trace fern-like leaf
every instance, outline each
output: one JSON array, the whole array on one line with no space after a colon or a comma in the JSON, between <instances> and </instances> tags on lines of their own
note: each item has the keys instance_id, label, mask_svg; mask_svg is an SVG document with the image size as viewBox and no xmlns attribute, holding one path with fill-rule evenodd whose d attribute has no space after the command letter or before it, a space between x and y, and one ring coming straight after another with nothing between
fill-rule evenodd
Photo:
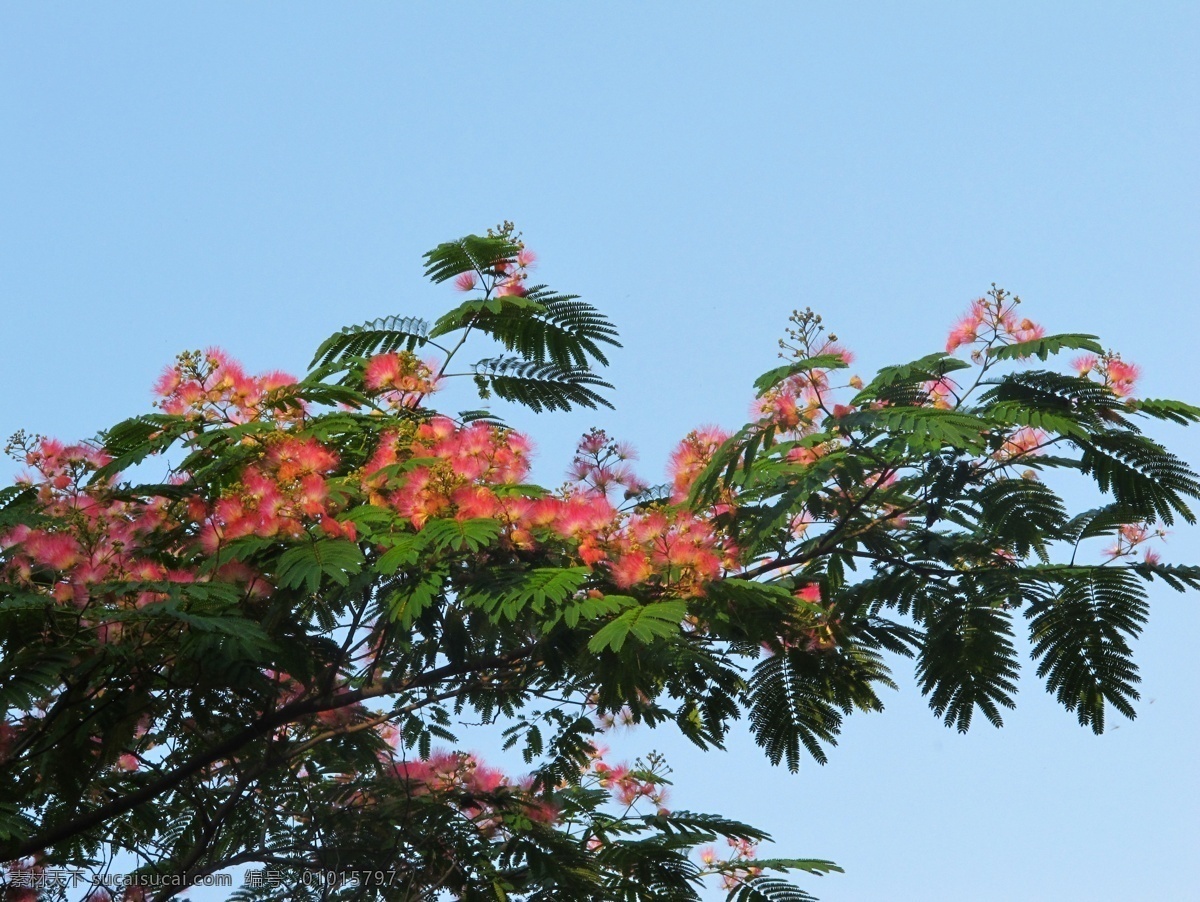
<instances>
[{"instance_id":1,"label":"fern-like leaf","mask_svg":"<svg viewBox=\"0 0 1200 902\"><path fill-rule=\"evenodd\" d=\"M563 370L591 368L594 364L607 365L608 361L600 344L619 347L616 328L596 308L573 295L558 295L541 284L529 289L524 296L526 305L502 309L498 314L485 310L474 322L475 328L491 335L502 343L508 351L521 355L526 360L541 364L551 363Z\"/></svg>"},{"instance_id":2,"label":"fern-like leaf","mask_svg":"<svg viewBox=\"0 0 1200 902\"><path fill-rule=\"evenodd\" d=\"M843 717L827 698L820 684L807 678L803 667L798 668L799 658L784 654L770 657L757 666L749 684L750 706L750 725L757 741L774 765L785 759L790 771L798 771L801 746L820 764L827 763L828 757L821 743L835 746Z\"/></svg>"},{"instance_id":3,"label":"fern-like leaf","mask_svg":"<svg viewBox=\"0 0 1200 902\"><path fill-rule=\"evenodd\" d=\"M904 386L910 386L940 379L949 373L970 366L966 362L944 353L935 353L905 364L883 367L872 381L861 390L851 403L857 407L870 399L885 398L891 400L891 393Z\"/></svg>"},{"instance_id":4,"label":"fern-like leaf","mask_svg":"<svg viewBox=\"0 0 1200 902\"><path fill-rule=\"evenodd\" d=\"M612 408L611 404L594 389L613 387L587 369L564 369L552 363L542 364L511 358L488 358L473 365L474 376L483 396L492 391L501 398L527 406L535 412L546 410L570 410L574 405L594 409L600 406Z\"/></svg>"},{"instance_id":5,"label":"fern-like leaf","mask_svg":"<svg viewBox=\"0 0 1200 902\"><path fill-rule=\"evenodd\" d=\"M1044 361L1051 355L1056 354L1065 349L1083 350L1096 354L1102 354L1104 350L1097 340L1097 336L1084 334L1064 333L1001 346L994 346L988 350L988 356L997 360L1019 360L1035 356Z\"/></svg>"},{"instance_id":6,"label":"fern-like leaf","mask_svg":"<svg viewBox=\"0 0 1200 902\"><path fill-rule=\"evenodd\" d=\"M472 272L483 274L493 272L494 263L514 257L522 247L506 236L485 236L469 235L454 241L444 242L425 254L426 266L425 275L436 284L445 282L463 273Z\"/></svg>"},{"instance_id":7,"label":"fern-like leaf","mask_svg":"<svg viewBox=\"0 0 1200 902\"><path fill-rule=\"evenodd\" d=\"M1118 502L1139 511L1145 519L1155 515L1170 526L1176 513L1189 523L1195 523L1195 518L1182 496L1200 498L1200 477L1179 458L1148 437L1117 431L1096 432L1087 440L1075 440L1083 450L1081 470L1092 475L1101 491L1112 492Z\"/></svg>"},{"instance_id":8,"label":"fern-like leaf","mask_svg":"<svg viewBox=\"0 0 1200 902\"><path fill-rule=\"evenodd\" d=\"M401 350L413 351L427 342L429 335L429 326L425 320L408 317L390 316L376 319L356 326L348 326L326 339L318 348L310 364L310 368L340 363L350 358L358 358Z\"/></svg>"},{"instance_id":9,"label":"fern-like leaf","mask_svg":"<svg viewBox=\"0 0 1200 902\"><path fill-rule=\"evenodd\" d=\"M928 694L931 710L960 732L968 732L976 707L996 728L1003 725L999 707L1013 709L1018 669L1010 618L1006 611L968 591L961 596L951 596L935 607L924 620L928 635L918 658L917 674L923 694Z\"/></svg>"},{"instance_id":10,"label":"fern-like leaf","mask_svg":"<svg viewBox=\"0 0 1200 902\"><path fill-rule=\"evenodd\" d=\"M1135 715L1133 704L1139 696L1134 686L1140 681L1128 640L1139 634L1148 614L1145 591L1136 574L1124 569L1097 567L1066 579L1057 595L1033 603L1028 610L1033 657L1042 661L1037 672L1062 705L1077 714L1080 723L1099 735L1104 730L1106 703L1132 720Z\"/></svg>"},{"instance_id":11,"label":"fern-like leaf","mask_svg":"<svg viewBox=\"0 0 1200 902\"><path fill-rule=\"evenodd\" d=\"M800 889L787 881L777 878L760 876L739 883L732 888L727 898L727 902L816 902L816 897Z\"/></svg>"}]
</instances>

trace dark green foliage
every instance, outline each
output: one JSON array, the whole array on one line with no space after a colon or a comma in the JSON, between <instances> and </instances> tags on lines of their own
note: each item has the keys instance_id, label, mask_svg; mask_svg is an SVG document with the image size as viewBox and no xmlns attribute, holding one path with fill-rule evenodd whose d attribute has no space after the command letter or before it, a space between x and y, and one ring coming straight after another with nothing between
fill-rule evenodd
<instances>
[{"instance_id":1,"label":"dark green foliage","mask_svg":"<svg viewBox=\"0 0 1200 902\"><path fill-rule=\"evenodd\" d=\"M952 372L970 367L966 362L945 353L934 353L909 363L884 367L879 371L878 375L855 396L852 403L859 406L866 401L878 398L892 400L895 393L904 386L912 386L940 379Z\"/></svg>"},{"instance_id":2,"label":"dark green foliage","mask_svg":"<svg viewBox=\"0 0 1200 902\"><path fill-rule=\"evenodd\" d=\"M681 600L671 600L630 607L596 633L588 643L588 651L599 652L610 649L614 652L620 652L628 638L632 638L643 644L651 643L655 639L674 635L678 632L679 624L686 612L686 603ZM620 603L621 596L607 596L611 600Z\"/></svg>"},{"instance_id":3,"label":"dark green foliage","mask_svg":"<svg viewBox=\"0 0 1200 902\"><path fill-rule=\"evenodd\" d=\"M1045 556L1047 541L1059 538L1066 525L1067 510L1064 504L1055 492L1041 482L1024 479L1001 479L981 488L972 499L979 509L979 527L995 540L997 547L1011 548L1018 558L1025 558L1035 549L1040 556Z\"/></svg>"},{"instance_id":4,"label":"dark green foliage","mask_svg":"<svg viewBox=\"0 0 1200 902\"><path fill-rule=\"evenodd\" d=\"M1129 641L1138 635L1149 613L1145 590L1136 574L1120 569L1096 567L1061 579L1057 592L1032 603L1027 611L1034 657L1040 661L1037 672L1062 705L1077 714L1080 723L1098 734L1104 731L1106 703L1129 718L1134 716L1133 702L1139 698L1135 685L1140 681Z\"/></svg>"},{"instance_id":5,"label":"dark green foliage","mask_svg":"<svg viewBox=\"0 0 1200 902\"><path fill-rule=\"evenodd\" d=\"M142 536L142 580L90 581L81 600L44 560L16 559L0 544L0 860L45 851L49 865L90 866L111 850L138 856L142 875L183 875L189 880L251 862L278 870L281 885L243 888L233 898L314 900L695 900L703 874L695 846L727 838L753 843L768 838L757 829L717 815L614 806L610 787L591 767L601 717L653 727L671 724L701 749L722 748L736 719L747 715L753 736L772 763L825 762L846 717L882 709L880 689L895 687L889 666L911 657L931 710L951 728L966 731L980 713L991 725L1013 706L1019 667L1012 621L1027 618L1033 658L1048 690L1080 723L1100 733L1110 709L1134 717L1138 676L1132 650L1149 610L1148 583L1200 589L1200 566L1161 564L1139 546L1155 529L1148 521L1191 521L1200 476L1136 425L1141 417L1178 424L1200 422L1200 408L1177 401L1129 401L1094 379L1020 367L1070 348L1102 353L1093 337L1076 333L984 347L973 358L978 368L942 352L884 369L841 406L825 395L847 365L827 342L760 376L754 384L764 404L791 393L796 420L768 417L740 428L707 462L683 505L672 503L674 486L609 495L656 542L652 575L628 580L618 566L631 520L618 518L585 534L531 519L520 536L512 510L562 496L507 482L488 487L488 516L471 516L452 493L418 514L401 513L408 478L453 482L445 458L417 443L377 470L378 451L448 422L426 407L366 389L365 371L374 354L429 352L443 354L436 377L470 377L484 398L495 396L538 412L609 406L599 374L617 331L596 307L541 285L526 289L513 259L523 248L509 228L440 245L426 255L427 275L475 292L434 322L393 316L341 330L318 347L310 373L297 384L271 390L258 417L225 420L151 413L118 424L101 437L113 461L98 472L78 471L130 512L152 508L169 526ZM290 528L206 532L217 504L251 504L286 434L322 443L332 460L315 490L338 500L331 517L295 519ZM526 782L435 777L421 770L441 744L457 745L459 728L495 724L531 771ZM732 880L734 902L801 902L814 897L778 878L749 870L826 874L840 869L821 859L732 859L706 869ZM89 541L58 551L81 556L93 536L79 509L55 510L21 486L0 490L0 530L43 529L51 540L72 530ZM157 482L106 486L106 478L168 453L175 472ZM1090 480L1101 499L1075 514L1055 486L1056 470ZM451 364L469 338L482 337L493 353L467 368ZM649 788L668 781L655 755L630 772ZM685 577L687 555L719 550L703 577ZM798 313L790 336L813 335L819 319ZM487 409L460 413L458 423L500 423ZM389 872L389 885L368 885L347 875ZM314 869L333 876L325 885L305 885ZM298 484L317 464L292 467Z\"/></svg>"},{"instance_id":6,"label":"dark green foliage","mask_svg":"<svg viewBox=\"0 0 1200 902\"><path fill-rule=\"evenodd\" d=\"M312 368L338 364L350 358L359 358L400 350L414 351L425 344L429 337L429 326L424 320L410 317L389 316L376 319L358 326L348 326L326 339L318 348L310 364Z\"/></svg>"},{"instance_id":7,"label":"dark green foliage","mask_svg":"<svg viewBox=\"0 0 1200 902\"><path fill-rule=\"evenodd\" d=\"M552 364L561 370L584 369L609 363L599 345L620 346L615 328L596 308L573 295L559 295L540 284L530 288L524 296L526 304L509 312L502 309L503 316L487 311L475 320L474 327L498 339L507 350L537 364Z\"/></svg>"},{"instance_id":8,"label":"dark green foliage","mask_svg":"<svg viewBox=\"0 0 1200 902\"><path fill-rule=\"evenodd\" d=\"M1143 518L1157 517L1170 526L1176 513L1189 523L1195 523L1195 518L1183 497L1200 495L1200 478L1181 460L1147 437L1131 433L1107 430L1093 434L1087 439L1075 439L1083 452L1079 466L1083 472L1092 475L1101 491L1110 492L1118 502L1137 512Z\"/></svg>"},{"instance_id":9,"label":"dark green foliage","mask_svg":"<svg viewBox=\"0 0 1200 902\"><path fill-rule=\"evenodd\" d=\"M994 360L1020 360L1035 356L1043 361L1065 349L1082 350L1097 354L1103 353L1103 348L1097 341L1098 336L1081 334L1058 334L1011 344L990 348L987 355Z\"/></svg>"},{"instance_id":10,"label":"dark green foliage","mask_svg":"<svg viewBox=\"0 0 1200 902\"><path fill-rule=\"evenodd\" d=\"M755 380L754 385L758 397L762 397L765 393L790 377L815 370L844 369L847 365L845 361L839 354L826 354L820 356L805 358L796 362L775 368L761 375Z\"/></svg>"},{"instance_id":11,"label":"dark green foliage","mask_svg":"<svg viewBox=\"0 0 1200 902\"><path fill-rule=\"evenodd\" d=\"M969 584L963 594L936 600L924 620L926 635L918 659L917 674L922 690L928 696L934 713L963 733L969 729L974 711L978 709L994 727L1004 725L999 708L1013 708L1018 670L1016 655L1012 641L1011 615L1000 604L982 599Z\"/></svg>"},{"instance_id":12,"label":"dark green foliage","mask_svg":"<svg viewBox=\"0 0 1200 902\"><path fill-rule=\"evenodd\" d=\"M747 880L730 893L729 902L814 902L815 897L778 878L760 877Z\"/></svg>"},{"instance_id":13,"label":"dark green foliage","mask_svg":"<svg viewBox=\"0 0 1200 902\"><path fill-rule=\"evenodd\" d=\"M482 398L487 398L491 392L502 399L522 404L537 412L559 410L570 410L574 405L594 409L599 406L612 407L594 388L612 388L610 384L587 370L563 369L552 363L543 364L512 357L484 359L473 365L472 370Z\"/></svg>"},{"instance_id":14,"label":"dark green foliage","mask_svg":"<svg viewBox=\"0 0 1200 902\"><path fill-rule=\"evenodd\" d=\"M432 282L440 284L464 273L474 272L482 275L494 273L496 262L514 257L521 249L521 245L508 235L486 236L470 235L455 241L443 243L425 254L426 264L425 274Z\"/></svg>"},{"instance_id":15,"label":"dark green foliage","mask_svg":"<svg viewBox=\"0 0 1200 902\"><path fill-rule=\"evenodd\" d=\"M790 771L798 771L801 746L821 764L829 759L822 744L834 745L844 717L854 710L883 710L871 683L891 684L886 668L877 656L868 649L853 649L814 654L811 650L795 649L766 658L756 666L750 681L748 695L750 724L756 738L773 764L785 760Z\"/></svg>"}]
</instances>

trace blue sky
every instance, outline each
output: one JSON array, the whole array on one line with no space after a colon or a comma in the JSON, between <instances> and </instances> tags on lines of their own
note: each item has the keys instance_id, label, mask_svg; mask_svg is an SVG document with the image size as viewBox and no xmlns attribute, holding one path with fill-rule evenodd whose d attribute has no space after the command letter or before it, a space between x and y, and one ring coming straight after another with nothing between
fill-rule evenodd
<instances>
[{"instance_id":1,"label":"blue sky","mask_svg":"<svg viewBox=\"0 0 1200 902\"><path fill-rule=\"evenodd\" d=\"M868 369L938 350L953 319L994 281L1022 295L1027 313L1054 331L1093 332L1145 368L1140 393L1198 401L1193 356L1197 295L1200 8L1190 3L608 4L5 4L0 15L0 297L6 341L0 428L79 438L147 407L153 377L181 349L220 344L255 369L302 369L319 340L343 325L393 313L435 315L455 298L421 281L420 254L436 243L511 218L541 257L539 276L604 308L625 339L610 371L617 412L511 418L538 442L540 479L558 482L578 434L598 424L641 448L643 473L658 479L674 441L701 422L735 426L745 419L753 377L770 367L790 310L815 307ZM797 776L769 767L745 735L724 755L697 755L666 737L633 734L620 742L670 751L679 806L722 811L771 829L781 852L836 859L849 873L809 883L824 900L1193 899L1200 874L1196 768L1197 598L1157 590L1141 653L1145 695L1140 718L1097 739L1056 708L1029 674L1007 728L957 735L932 718L908 679L883 714L852 719L828 766L806 765ZM1196 562L1200 528L1175 529L1165 556ZM1198 435L1161 433L1193 465L1200 464Z\"/></svg>"}]
</instances>

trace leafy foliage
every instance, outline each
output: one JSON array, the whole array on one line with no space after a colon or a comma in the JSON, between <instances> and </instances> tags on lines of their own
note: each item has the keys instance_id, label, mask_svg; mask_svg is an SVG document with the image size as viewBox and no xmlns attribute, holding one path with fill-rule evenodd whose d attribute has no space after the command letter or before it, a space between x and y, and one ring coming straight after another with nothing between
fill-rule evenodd
<instances>
[{"instance_id":1,"label":"leafy foliage","mask_svg":"<svg viewBox=\"0 0 1200 902\"><path fill-rule=\"evenodd\" d=\"M593 409L599 406L612 407L593 387L608 388L613 386L586 370L564 369L553 363L540 363L510 357L483 359L472 367L482 398L492 393L503 399L522 404L537 412L559 410L570 410L574 405Z\"/></svg>"},{"instance_id":2,"label":"leafy foliage","mask_svg":"<svg viewBox=\"0 0 1200 902\"><path fill-rule=\"evenodd\" d=\"M1192 523L1200 476L1138 424L1200 422L1200 408L1178 401L1133 399L1134 368L1084 334L1044 335L999 288L973 304L946 347L971 346L970 363L947 351L883 369L868 382L846 373L852 360L810 311L795 314L783 345L791 358L756 380L755 418L732 434L701 428L675 449L670 483L651 488L631 471L631 452L596 429L582 438L566 484L553 491L527 484L529 442L486 409L446 416L427 404L453 378L467 377L481 394L542 412L608 405L599 371L618 336L602 311L575 296L525 284L534 258L510 226L442 244L426 255L427 275L468 295L435 321L392 316L341 330L320 345L304 378L248 374L219 352L185 353L160 381L158 410L121 422L92 442L68 446L18 433L9 446L32 469L31 483L0 490L0 849L14 876L42 866L101 869L110 852L132 853L148 892L124 898L165 900L226 867L265 866L278 881L239 889L234 899L695 900L705 879L719 879L737 902L796 902L814 897L774 874L819 876L840 870L825 860L757 857L765 832L722 816L666 808L669 767L654 753L631 765L606 762L596 735L615 723L674 728L702 749L720 748L742 714L769 761L797 770L806 757L825 763L847 715L883 710L879 690L895 687L890 668L910 658L933 713L962 732L1013 707L1020 665L1013 625L1025 618L1039 678L1079 723L1101 733L1112 710L1134 717L1138 678L1132 645L1149 615L1149 583L1200 589L1200 566L1161 563L1152 545L1174 521ZM456 748L463 726L494 723L531 773L511 776ZM1089 479L1098 498L1091 510L1072 511L1054 473ZM166 458L174 465L155 482L122 483L119 473ZM1027 366L1068 349L1086 352L1072 374ZM451 364L473 339L492 348L458 373ZM726 858L697 846L727 839Z\"/></svg>"},{"instance_id":3,"label":"leafy foliage","mask_svg":"<svg viewBox=\"0 0 1200 902\"><path fill-rule=\"evenodd\" d=\"M429 339L429 326L424 320L408 317L389 316L376 319L358 326L348 326L326 339L318 348L310 364L311 367L324 366L340 362L349 358L360 358L375 354L405 349L411 352L424 345Z\"/></svg>"}]
</instances>

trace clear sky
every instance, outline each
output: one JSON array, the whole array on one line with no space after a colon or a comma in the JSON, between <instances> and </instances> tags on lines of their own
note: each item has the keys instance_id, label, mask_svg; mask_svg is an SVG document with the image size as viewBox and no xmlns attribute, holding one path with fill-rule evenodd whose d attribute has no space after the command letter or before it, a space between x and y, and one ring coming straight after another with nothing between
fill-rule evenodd
<instances>
[{"instance_id":1,"label":"clear sky","mask_svg":"<svg viewBox=\"0 0 1200 902\"><path fill-rule=\"evenodd\" d=\"M147 407L155 374L181 349L220 344L255 369L302 369L320 339L343 325L393 313L435 315L455 298L421 281L420 253L437 243L511 218L541 258L539 276L602 307L623 330L611 373L617 412L512 418L538 441L540 480L559 481L576 436L595 423L640 447L644 474L659 479L672 444L696 424L744 422L754 376L770 367L790 310L816 307L868 370L940 349L950 322L994 281L1022 295L1027 313L1054 331L1094 332L1146 369L1140 392L1200 402L1194 358L1197 299L1200 7L1193 3L355 3L9 3L0 8L0 386L0 426L77 439ZM621 745L666 748L676 769L675 805L737 816L771 830L781 853L836 859L849 873L805 883L825 900L1186 900L1200 895L1200 780L1197 769L1200 598L1157 589L1141 655L1144 697L1139 718L1096 738L1055 706L1029 674L1007 728L956 735L931 716L908 678L882 715L853 717L828 766L806 765L797 776L768 766L747 735L734 736L728 755L696 755L667 737L632 734ZM1200 559L1200 528L1177 527L1163 556L1191 564ZM1200 435L1172 429L1161 434L1196 467Z\"/></svg>"}]
</instances>

